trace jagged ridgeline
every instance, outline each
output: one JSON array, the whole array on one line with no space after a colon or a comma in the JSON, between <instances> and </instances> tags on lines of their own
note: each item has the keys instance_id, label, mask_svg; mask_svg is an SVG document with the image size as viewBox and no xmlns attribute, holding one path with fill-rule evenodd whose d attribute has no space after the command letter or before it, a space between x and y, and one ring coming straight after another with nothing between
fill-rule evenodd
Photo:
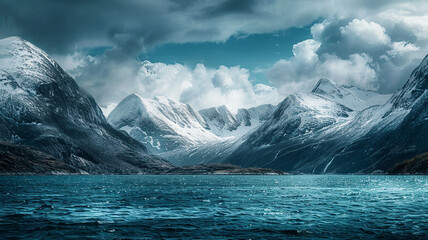
<instances>
[{"instance_id":1,"label":"jagged ridgeline","mask_svg":"<svg viewBox=\"0 0 428 240\"><path fill-rule=\"evenodd\" d=\"M152 99L146 99L136 94L132 94L122 100L108 116L108 122L118 129L127 132L128 134L148 147L150 151L163 157L177 165L189 165L201 163L211 163L219 162L226 152L225 147L233 144L243 135L250 131L255 129L262 123L268 119L274 110L274 106L269 104L247 109L242 108L234 112L225 106L215 107L197 111L189 105L170 99L163 97L156 97ZM218 148L222 152L215 152Z\"/></svg>"},{"instance_id":2,"label":"jagged ridgeline","mask_svg":"<svg viewBox=\"0 0 428 240\"><path fill-rule=\"evenodd\" d=\"M321 78L310 93L296 93L288 96L277 106L267 105L249 109L240 109L234 113L224 106L195 111L191 106L168 99L160 97L151 100L132 95L124 99L109 116L109 122L119 129L126 131L136 139L146 144L159 154L177 165L189 165L201 163L230 163L246 167L266 167L294 173L361 173L384 172L396 163L420 153L428 151L426 99L427 71L427 58L415 69L405 86L394 95L385 95L351 86L339 85L329 79Z\"/></svg>"},{"instance_id":3,"label":"jagged ridgeline","mask_svg":"<svg viewBox=\"0 0 428 240\"><path fill-rule=\"evenodd\" d=\"M63 167L57 171L68 173L80 173L107 174L152 173L162 171L171 167L169 163L158 157L152 156L144 145L133 139L126 134L116 130L108 124L100 109L92 97L81 89L71 77L61 69L61 67L44 52L32 44L18 37L12 37L0 40L0 140L9 143L7 147L0 148L0 152L3 156L11 151L27 151L44 152L43 159L37 163L37 159L17 158L15 163L23 166L38 163L37 173L49 173L54 171L50 168L43 172L44 159L55 159ZM7 169L2 166L1 173L8 173ZM34 150L27 150L29 146Z\"/></svg>"}]
</instances>

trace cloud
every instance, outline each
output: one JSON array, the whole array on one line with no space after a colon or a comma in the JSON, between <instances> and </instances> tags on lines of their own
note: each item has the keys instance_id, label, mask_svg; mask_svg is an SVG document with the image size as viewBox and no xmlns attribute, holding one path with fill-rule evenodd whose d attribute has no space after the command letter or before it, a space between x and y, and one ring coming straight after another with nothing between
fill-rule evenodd
<instances>
[{"instance_id":1,"label":"cloud","mask_svg":"<svg viewBox=\"0 0 428 240\"><path fill-rule=\"evenodd\" d=\"M385 28L378 24L374 22L368 22L365 20L354 19L346 25L342 27L340 27L340 31L345 40L351 44L355 45L356 44L364 44L372 46L384 45L389 44L391 40L389 36L385 32Z\"/></svg>"},{"instance_id":2,"label":"cloud","mask_svg":"<svg viewBox=\"0 0 428 240\"><path fill-rule=\"evenodd\" d=\"M428 10L428 6L425 4L415 4L403 3L400 7L388 9L388 10L377 13L373 18L374 19L383 25L393 33L398 38L402 38L407 41L423 41L428 40L428 16L425 14Z\"/></svg>"},{"instance_id":3,"label":"cloud","mask_svg":"<svg viewBox=\"0 0 428 240\"><path fill-rule=\"evenodd\" d=\"M148 1L150 0L108 1L97 0L91 1L82 1L30 0L14 1L0 0L0 37L6 37L12 35L19 35L41 47L51 54L69 54L76 48L80 49L97 46L117 46L116 38L118 34L128 34L148 47L163 43L206 42L204 41L219 42L224 41L234 35L245 34L269 33L293 27L306 26L320 19L336 16L341 19L350 18L365 18L373 16L382 18L381 13L402 24L414 30L415 34L421 37L427 36L426 6L421 6L420 1L396 1L388 0L370 1L332 0L320 1L302 0L298 1L288 0L272 0L268 1L254 0L228 0L212 1L206 0L186 1L166 0Z\"/></svg>"},{"instance_id":4,"label":"cloud","mask_svg":"<svg viewBox=\"0 0 428 240\"><path fill-rule=\"evenodd\" d=\"M311 28L312 38L295 44L293 48L293 57L289 59L281 59L267 71L267 78L279 89L281 94L285 94L303 89L308 90L322 77L328 77L341 84L352 85L366 89L377 90L384 93L390 93L395 91L403 85L413 69L425 54L417 44L424 45L424 43L417 41L413 43L399 40L400 38L388 36L388 29L376 22L363 19L348 19L329 18L320 23L314 24Z\"/></svg>"},{"instance_id":5,"label":"cloud","mask_svg":"<svg viewBox=\"0 0 428 240\"><path fill-rule=\"evenodd\" d=\"M268 78L281 94L303 89L310 89L317 78L329 76L342 83L354 84L361 87L377 89L382 92L393 92L402 85L413 68L426 53L428 46L428 4L422 4L420 0L368 0L354 1L271 0L267 1L255 0L226 0L214 1L204 0L182 1L171 0L143 1L139 0L119 1L84 1L28 0L16 1L0 0L0 38L18 34L39 46L57 59L76 79L82 87L90 92L102 104L118 101L124 96L135 91L149 95L153 94L169 96L203 106L213 106L217 101L246 106L263 100L249 81L244 69L225 68L208 69L200 64L192 69L180 64L163 65L157 64L152 70L143 68L155 63L142 63L136 60L140 53L161 44L170 43L224 42L232 36L245 36L253 34L272 33L294 27L304 27L315 23L311 29L312 39L296 44L293 48L293 58L280 60L266 72ZM88 56L87 48L108 47L105 53L98 56ZM204 101L201 92L209 96ZM225 100L218 100L221 95Z\"/></svg>"},{"instance_id":6,"label":"cloud","mask_svg":"<svg viewBox=\"0 0 428 240\"><path fill-rule=\"evenodd\" d=\"M399 41L401 42L393 42L391 46L391 50L390 50L386 52L388 56L394 57L407 54L410 53L420 50L420 48L415 45L414 44L403 41Z\"/></svg>"},{"instance_id":7,"label":"cloud","mask_svg":"<svg viewBox=\"0 0 428 240\"><path fill-rule=\"evenodd\" d=\"M274 85L278 86L281 94L286 95L298 91L306 90L309 91L321 77L327 77L332 79L341 84L346 84L361 87L367 89L375 89L376 75L371 66L372 59L367 54L351 54L348 59L343 59L331 54L324 54L320 56L316 53L322 44L312 39L309 39L294 45L293 50L294 56L288 60L283 59L279 61L267 72L267 76Z\"/></svg>"},{"instance_id":8,"label":"cloud","mask_svg":"<svg viewBox=\"0 0 428 240\"><path fill-rule=\"evenodd\" d=\"M156 96L165 96L191 105L197 109L226 105L233 109L245 107L251 107L267 103L276 104L283 99L275 88L261 84L253 85L249 79L250 75L249 70L237 66L231 67L221 66L216 69L208 68L201 64L197 64L193 69L180 64L153 63L147 60L142 62L131 58L117 61L104 55L94 59L88 59L71 72L79 72L75 79L82 87L95 97L101 106L105 107L113 103L117 103L131 93L136 93L146 98L152 98ZM107 55L115 54L115 50L111 49ZM92 61L92 64L87 64L86 61Z\"/></svg>"},{"instance_id":9,"label":"cloud","mask_svg":"<svg viewBox=\"0 0 428 240\"><path fill-rule=\"evenodd\" d=\"M242 107L252 107L267 103L276 104L284 98L280 96L275 88L262 84L258 84L253 86L249 80L250 74L248 70L238 66L230 67L221 66L217 69L206 69L201 63L193 70L194 75L192 86L184 90L180 98L181 102L186 102L199 109L222 105L226 105L232 109L236 109Z\"/></svg>"}]
</instances>

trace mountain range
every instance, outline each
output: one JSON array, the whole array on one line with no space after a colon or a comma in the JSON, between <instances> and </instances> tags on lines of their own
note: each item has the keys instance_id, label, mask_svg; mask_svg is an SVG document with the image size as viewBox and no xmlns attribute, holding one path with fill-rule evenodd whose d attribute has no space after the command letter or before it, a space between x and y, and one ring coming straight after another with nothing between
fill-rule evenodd
<instances>
[{"instance_id":1,"label":"mountain range","mask_svg":"<svg viewBox=\"0 0 428 240\"><path fill-rule=\"evenodd\" d=\"M385 95L351 86L340 85L327 78L320 79L311 92L300 92L289 95L278 106L266 105L233 111L225 105L196 111L192 106L161 96L149 100L134 93L125 98L113 109L105 109L106 117L93 98L78 86L74 80L47 54L32 44L18 37L11 37L0 40L0 129L0 164L2 173L22 171L43 174L49 173L102 174L138 174L167 172L174 168L176 173L200 167L180 168L173 167L204 163L201 168L207 168L207 164L231 164L243 167L253 167L277 169L293 173L382 173L403 160L428 151L428 98L426 90L428 86L428 57L415 69L405 85L393 95Z\"/></svg>"},{"instance_id":2,"label":"mountain range","mask_svg":"<svg viewBox=\"0 0 428 240\"><path fill-rule=\"evenodd\" d=\"M275 107L269 104L247 109L238 109L235 114L225 106L215 107L201 110L198 112L189 105L174 100L159 96L152 99L146 99L136 94L131 94L120 102L108 116L107 120L113 126L118 129L126 132L135 139L146 145L150 151L163 157L177 165L186 165L202 163L207 163L202 159L193 161L190 152L204 148L208 150L215 149L214 145L225 144L230 144L236 141L240 137L250 131L257 128L260 124L267 120L273 112Z\"/></svg>"},{"instance_id":3,"label":"mountain range","mask_svg":"<svg viewBox=\"0 0 428 240\"><path fill-rule=\"evenodd\" d=\"M277 106L262 106L250 109L240 109L234 114L225 106L195 111L191 111L198 124L190 124L187 129L197 128L205 134L189 134L193 137L198 136L200 141L189 144L182 144L157 153L177 165L187 165L203 163L230 163L245 167L263 167L282 170L293 173L380 173L385 172L396 163L420 153L428 151L426 97L428 61L426 57L419 66L415 69L404 87L392 95L385 95L351 86L339 85L327 78L320 79L311 92L290 94ZM140 128L147 128L151 124L140 124ZM165 139L165 135L158 135L157 139ZM160 102L158 97L151 102ZM118 126L114 121L110 121L114 126ZM189 110L190 106L181 104ZM171 124L164 124L161 126L171 126ZM115 110L121 108L120 103Z\"/></svg>"},{"instance_id":4,"label":"mountain range","mask_svg":"<svg viewBox=\"0 0 428 240\"><path fill-rule=\"evenodd\" d=\"M373 99L379 100L379 96L367 98L366 94L354 94L349 98L348 91L352 93L354 89L339 86L322 78L310 94L292 94L279 104L271 118L247 137L243 142L233 153L226 157L224 161L245 166L255 166L275 168L291 172L312 173L362 173L385 172L396 163L420 153L428 152L428 95L427 91L428 83L428 57L425 57L421 64L413 71L406 84L383 104L370 106L363 106L359 104L360 100L366 103L371 103ZM357 100L348 101L357 95Z\"/></svg>"}]
</instances>

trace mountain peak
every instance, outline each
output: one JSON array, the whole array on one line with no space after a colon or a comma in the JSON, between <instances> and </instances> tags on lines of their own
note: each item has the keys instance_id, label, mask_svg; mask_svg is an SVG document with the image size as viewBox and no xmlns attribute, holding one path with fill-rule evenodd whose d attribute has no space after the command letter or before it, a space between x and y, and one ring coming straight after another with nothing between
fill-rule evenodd
<instances>
[{"instance_id":1,"label":"mountain peak","mask_svg":"<svg viewBox=\"0 0 428 240\"><path fill-rule=\"evenodd\" d=\"M21 37L14 36L9 38L0 39L0 69L11 74L14 79L24 88L33 92L35 87L41 83L48 83L55 82L58 75L63 76L67 75L54 60L50 57L42 50L31 43L21 38Z\"/></svg>"},{"instance_id":2,"label":"mountain peak","mask_svg":"<svg viewBox=\"0 0 428 240\"><path fill-rule=\"evenodd\" d=\"M28 42L22 38L18 36L10 36L12 37L8 37L0 40L0 42L8 42L10 43L15 42L17 43L22 42L20 43Z\"/></svg>"},{"instance_id":3,"label":"mountain peak","mask_svg":"<svg viewBox=\"0 0 428 240\"><path fill-rule=\"evenodd\" d=\"M135 93L133 93L129 95L122 100L122 102L124 101L137 100L141 100L142 98L141 96Z\"/></svg>"},{"instance_id":4,"label":"mountain peak","mask_svg":"<svg viewBox=\"0 0 428 240\"><path fill-rule=\"evenodd\" d=\"M341 87L330 79L326 78L321 78L317 83L313 89L312 92L316 94L328 95L340 93Z\"/></svg>"},{"instance_id":5,"label":"mountain peak","mask_svg":"<svg viewBox=\"0 0 428 240\"><path fill-rule=\"evenodd\" d=\"M149 156L146 147L130 137L112 128L106 121L92 96L81 90L75 81L61 69L59 65L42 50L19 37L12 37L0 40L0 138L7 141L33 147L52 156L59 161L82 171L90 173L138 173L154 171L170 164L156 157ZM43 166L37 163L25 161L26 165L33 166L38 169Z\"/></svg>"},{"instance_id":6,"label":"mountain peak","mask_svg":"<svg viewBox=\"0 0 428 240\"><path fill-rule=\"evenodd\" d=\"M143 113L145 108L143 102L143 98L137 94L133 93L123 99L110 113L107 119L111 123L120 122L118 121L123 121L122 118L131 119L137 118L139 116Z\"/></svg>"},{"instance_id":7,"label":"mountain peak","mask_svg":"<svg viewBox=\"0 0 428 240\"><path fill-rule=\"evenodd\" d=\"M120 102L112 112L108 115L108 122L117 128L125 131L134 138L147 145L153 153L161 153L171 151L181 147L187 147L212 141L219 141L218 137L206 130L207 126L202 116L189 105L161 96L154 97L153 99L145 99L136 94L131 94Z\"/></svg>"}]
</instances>

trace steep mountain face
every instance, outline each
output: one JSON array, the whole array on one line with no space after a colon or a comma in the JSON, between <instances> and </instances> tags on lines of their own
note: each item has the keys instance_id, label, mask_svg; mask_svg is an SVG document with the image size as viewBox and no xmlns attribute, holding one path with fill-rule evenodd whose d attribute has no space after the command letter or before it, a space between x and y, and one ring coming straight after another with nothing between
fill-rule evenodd
<instances>
[{"instance_id":1,"label":"steep mountain face","mask_svg":"<svg viewBox=\"0 0 428 240\"><path fill-rule=\"evenodd\" d=\"M326 79L321 79L310 94L295 94L288 97L280 104L274 113L273 117L246 138L243 142L225 161L243 166L255 166L275 168L291 172L318 173L370 173L374 171L385 171L396 162L413 154L426 151L428 147L426 105L426 81L426 73L423 69L424 62L414 72L405 87L383 105L375 105L385 100L386 96L376 96L376 94L351 87L339 86Z\"/></svg>"},{"instance_id":2,"label":"steep mountain face","mask_svg":"<svg viewBox=\"0 0 428 240\"><path fill-rule=\"evenodd\" d=\"M219 141L209 142L209 143L183 148L176 149L172 151L161 153L160 156L166 159L171 162L175 165L180 166L184 166L202 164L212 164L221 163L229 156L233 153L235 149L239 146L241 142L241 138L227 137L229 138L223 138Z\"/></svg>"},{"instance_id":3,"label":"steep mountain face","mask_svg":"<svg viewBox=\"0 0 428 240\"><path fill-rule=\"evenodd\" d=\"M62 70L60 66L44 52L30 43L18 37L12 37L0 40L0 105L0 140L19 145L31 146L37 150L48 154L75 169L90 173L140 173L161 171L171 165L157 157L149 156L146 147L125 134L116 130L108 124L93 98L79 88L72 78Z\"/></svg>"},{"instance_id":4,"label":"steep mountain face","mask_svg":"<svg viewBox=\"0 0 428 240\"><path fill-rule=\"evenodd\" d=\"M216 133L218 135L226 135L222 132L229 132L233 131L237 129L239 125L238 121L232 113L226 106L223 105L219 107L215 107L201 110L199 112L204 118L208 125L209 129Z\"/></svg>"},{"instance_id":5,"label":"steep mountain face","mask_svg":"<svg viewBox=\"0 0 428 240\"><path fill-rule=\"evenodd\" d=\"M349 160L359 162L354 165L361 167L362 171L366 172L370 172L378 169L386 172L392 165L421 153L428 151L428 93L427 89L428 85L428 57L425 57L421 64L413 71L409 79L403 88L399 91L384 105L375 109L369 109L363 112L362 116L369 118L366 122L366 131L361 133L360 139L351 143L344 153L350 156ZM358 127L361 121L361 118L350 123L350 127ZM343 155L337 159L337 165L347 161ZM365 156L361 159L356 156Z\"/></svg>"},{"instance_id":6,"label":"steep mountain face","mask_svg":"<svg viewBox=\"0 0 428 240\"><path fill-rule=\"evenodd\" d=\"M209 131L206 123L199 113L190 106L164 97L156 97L153 99L145 99L135 94L132 94L121 101L108 117L108 121L118 129L126 131L132 137L148 146L152 152L157 154L181 148L186 149L190 147L220 140L220 138Z\"/></svg>"},{"instance_id":7,"label":"steep mountain face","mask_svg":"<svg viewBox=\"0 0 428 240\"><path fill-rule=\"evenodd\" d=\"M247 109L243 108L239 109L235 114L225 106L216 107L205 109L200 110L199 112L205 120L208 126L209 130L218 136L225 137L239 137L256 128L262 123L268 119L273 112L275 108L272 104L268 104L263 105Z\"/></svg>"}]
</instances>

